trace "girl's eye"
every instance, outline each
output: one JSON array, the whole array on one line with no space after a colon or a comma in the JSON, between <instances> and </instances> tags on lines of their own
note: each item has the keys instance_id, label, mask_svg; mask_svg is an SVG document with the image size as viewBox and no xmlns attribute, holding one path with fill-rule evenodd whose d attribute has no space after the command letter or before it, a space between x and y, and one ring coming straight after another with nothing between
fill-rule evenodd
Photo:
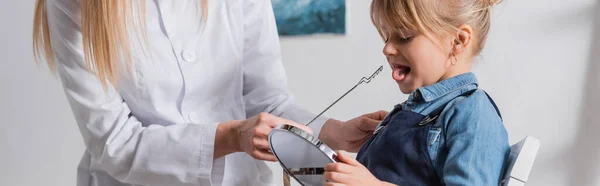
<instances>
[{"instance_id":1,"label":"girl's eye","mask_svg":"<svg viewBox=\"0 0 600 186\"><path fill-rule=\"evenodd\" d=\"M404 37L400 35L393 35L389 34L391 35L386 35L384 38L384 42L387 43L391 41L402 44L410 42L414 37L415 36Z\"/></svg>"},{"instance_id":2,"label":"girl's eye","mask_svg":"<svg viewBox=\"0 0 600 186\"><path fill-rule=\"evenodd\" d=\"M410 37L405 37L407 38L401 37L399 37L399 41L402 43L406 43L411 41L413 37L412 36Z\"/></svg>"}]
</instances>

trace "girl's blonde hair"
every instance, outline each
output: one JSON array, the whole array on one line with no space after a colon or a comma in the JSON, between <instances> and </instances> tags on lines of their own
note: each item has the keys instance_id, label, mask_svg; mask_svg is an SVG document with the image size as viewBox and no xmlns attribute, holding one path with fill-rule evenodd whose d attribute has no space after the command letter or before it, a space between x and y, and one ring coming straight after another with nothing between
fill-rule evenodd
<instances>
[{"instance_id":1,"label":"girl's blonde hair","mask_svg":"<svg viewBox=\"0 0 600 186\"><path fill-rule=\"evenodd\" d=\"M485 44L490 27L491 21L491 8L503 0L373 0L371 6L371 17L372 21L382 38L388 37L383 28L383 24L388 29L417 31L433 39L432 37L454 37L458 31L458 27L464 24L470 25L474 31L474 55L479 54Z\"/></svg>"},{"instance_id":2,"label":"girl's blonde hair","mask_svg":"<svg viewBox=\"0 0 600 186\"><path fill-rule=\"evenodd\" d=\"M85 60L89 70L95 73L101 81L103 86L107 88L107 82L115 85L118 80L119 66L121 59L125 59L128 67L131 65L130 32L135 34L137 41L145 41L145 5L144 1L136 0L80 0L81 14L81 28ZM36 2L33 26L33 50L36 60L43 56L47 62L49 67L52 71L56 71L55 55L51 43L50 33L47 14L47 0L37 0ZM206 22L207 14L207 0L199 0L202 8L202 19Z\"/></svg>"}]
</instances>

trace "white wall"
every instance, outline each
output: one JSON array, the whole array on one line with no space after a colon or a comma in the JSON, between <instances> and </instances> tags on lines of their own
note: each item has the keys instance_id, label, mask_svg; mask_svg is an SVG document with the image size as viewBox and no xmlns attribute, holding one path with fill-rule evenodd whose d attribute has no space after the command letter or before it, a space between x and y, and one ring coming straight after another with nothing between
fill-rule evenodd
<instances>
[{"instance_id":1,"label":"white wall","mask_svg":"<svg viewBox=\"0 0 600 186\"><path fill-rule=\"evenodd\" d=\"M560 185L600 185L600 147L597 143L600 124L595 118L600 112L600 100L595 96L600 94L600 5L593 0L533 0L523 1L507 0L496 9L488 45L474 69L480 80L481 85L493 96L501 109L510 138L513 143L527 135L538 137L543 143L528 185L533 186ZM31 21L34 0L21 1L2 1L0 8L0 59L2 65L0 69L0 118L3 122L0 132L0 185L74 185L75 169L83 149L79 133L59 83L41 66L36 66L31 55ZM290 87L302 105L315 112L319 112L356 83L363 76L369 75L380 65L387 64L381 53L382 42L368 19L369 0L349 0L348 34L344 36L330 36L283 38L282 44L286 69L288 73ZM331 109L326 115L345 120L367 112L390 108L405 99L389 76L391 72L387 68L374 82L362 85ZM276 164L271 164L276 172L280 172Z\"/></svg>"},{"instance_id":2,"label":"white wall","mask_svg":"<svg viewBox=\"0 0 600 186\"><path fill-rule=\"evenodd\" d=\"M33 59L31 51L31 30L34 0L0 1L0 74L0 118L1 122L0 137L0 185L5 186L56 185L66 186L75 184L75 169L83 152L83 144L78 130L69 106L57 78L53 78L43 66L37 66Z\"/></svg>"}]
</instances>

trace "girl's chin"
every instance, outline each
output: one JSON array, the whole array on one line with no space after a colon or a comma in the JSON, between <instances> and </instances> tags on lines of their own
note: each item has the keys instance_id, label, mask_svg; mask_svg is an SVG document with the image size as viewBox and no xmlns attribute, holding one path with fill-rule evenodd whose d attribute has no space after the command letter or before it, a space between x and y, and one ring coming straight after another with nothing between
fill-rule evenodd
<instances>
[{"instance_id":1,"label":"girl's chin","mask_svg":"<svg viewBox=\"0 0 600 186\"><path fill-rule=\"evenodd\" d=\"M415 88L410 87L406 85L399 84L400 91L404 94L409 94L416 90Z\"/></svg>"}]
</instances>

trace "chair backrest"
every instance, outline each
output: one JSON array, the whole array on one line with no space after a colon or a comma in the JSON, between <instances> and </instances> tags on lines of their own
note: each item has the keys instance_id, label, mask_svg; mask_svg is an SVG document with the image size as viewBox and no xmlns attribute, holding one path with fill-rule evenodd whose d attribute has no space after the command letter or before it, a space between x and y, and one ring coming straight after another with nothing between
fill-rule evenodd
<instances>
[{"instance_id":1,"label":"chair backrest","mask_svg":"<svg viewBox=\"0 0 600 186\"><path fill-rule=\"evenodd\" d=\"M532 168L534 163L535 158L538 152L540 145L540 140L533 137L528 136L519 142L511 146L511 150L508 162L509 162L508 167L504 175L504 177L500 185L503 186L524 186L527 181Z\"/></svg>"}]
</instances>

